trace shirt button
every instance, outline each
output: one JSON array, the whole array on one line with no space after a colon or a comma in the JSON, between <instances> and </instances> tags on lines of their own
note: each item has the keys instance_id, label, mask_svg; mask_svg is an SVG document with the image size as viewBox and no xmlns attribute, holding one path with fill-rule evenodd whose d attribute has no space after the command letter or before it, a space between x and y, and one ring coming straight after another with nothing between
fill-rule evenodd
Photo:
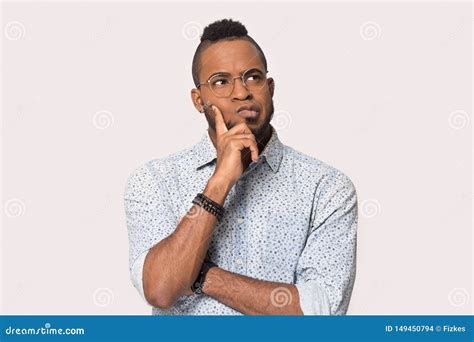
<instances>
[{"instance_id":1,"label":"shirt button","mask_svg":"<svg viewBox=\"0 0 474 342\"><path fill-rule=\"evenodd\" d=\"M238 257L235 261L236 264L238 265L242 265L242 260L239 258Z\"/></svg>"},{"instance_id":2,"label":"shirt button","mask_svg":"<svg viewBox=\"0 0 474 342\"><path fill-rule=\"evenodd\" d=\"M238 224L243 224L244 223L244 219L241 217L240 216L237 220Z\"/></svg>"}]
</instances>

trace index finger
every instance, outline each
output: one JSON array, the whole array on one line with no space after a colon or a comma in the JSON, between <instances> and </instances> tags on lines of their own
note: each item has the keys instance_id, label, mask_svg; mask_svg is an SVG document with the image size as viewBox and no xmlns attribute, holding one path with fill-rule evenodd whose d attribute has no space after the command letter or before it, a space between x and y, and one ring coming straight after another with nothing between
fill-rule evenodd
<instances>
[{"instance_id":1,"label":"index finger","mask_svg":"<svg viewBox=\"0 0 474 342\"><path fill-rule=\"evenodd\" d=\"M215 114L214 119L215 117L215 121L216 131L217 135L219 136L227 132L228 130L227 126L226 125L222 114L220 110L216 106L212 105L211 107L213 110Z\"/></svg>"}]
</instances>

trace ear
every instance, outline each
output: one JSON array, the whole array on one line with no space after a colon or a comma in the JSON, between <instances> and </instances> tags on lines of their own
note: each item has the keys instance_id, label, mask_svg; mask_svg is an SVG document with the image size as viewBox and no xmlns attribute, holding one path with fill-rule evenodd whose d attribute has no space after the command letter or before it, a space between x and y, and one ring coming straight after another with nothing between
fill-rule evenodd
<instances>
[{"instance_id":1,"label":"ear","mask_svg":"<svg viewBox=\"0 0 474 342\"><path fill-rule=\"evenodd\" d=\"M275 84L274 79L270 77L269 79L268 77L267 83L268 81L269 90L272 98L274 94Z\"/></svg>"},{"instance_id":2,"label":"ear","mask_svg":"<svg viewBox=\"0 0 474 342\"><path fill-rule=\"evenodd\" d=\"M193 88L191 91L191 98L194 106L198 111L202 113L204 112L203 105L204 105L203 101L201 97L200 90L196 88Z\"/></svg>"}]
</instances>

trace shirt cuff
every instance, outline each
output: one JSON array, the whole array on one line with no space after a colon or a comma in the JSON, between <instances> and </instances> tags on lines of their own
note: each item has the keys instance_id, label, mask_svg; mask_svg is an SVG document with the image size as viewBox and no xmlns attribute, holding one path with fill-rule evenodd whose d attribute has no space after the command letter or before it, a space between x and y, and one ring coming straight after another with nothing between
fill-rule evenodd
<instances>
[{"instance_id":1,"label":"shirt cuff","mask_svg":"<svg viewBox=\"0 0 474 342\"><path fill-rule=\"evenodd\" d=\"M134 286L138 291L143 300L148 304L149 304L145 297L144 293L143 284L143 269L146 256L148 252L148 250L147 250L141 254L135 261L132 267L131 274L131 279Z\"/></svg>"},{"instance_id":2,"label":"shirt cuff","mask_svg":"<svg viewBox=\"0 0 474 342\"><path fill-rule=\"evenodd\" d=\"M300 299L300 306L302 311L304 315L331 315L330 307L330 303L327 295L324 289L315 280L311 280L304 283L295 284L296 288L297 287Z\"/></svg>"}]
</instances>

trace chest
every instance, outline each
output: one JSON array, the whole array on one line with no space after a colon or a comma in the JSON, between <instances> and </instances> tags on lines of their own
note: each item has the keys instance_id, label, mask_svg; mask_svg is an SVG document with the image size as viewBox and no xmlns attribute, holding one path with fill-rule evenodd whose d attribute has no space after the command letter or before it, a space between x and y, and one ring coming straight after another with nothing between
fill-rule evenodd
<instances>
[{"instance_id":1,"label":"chest","mask_svg":"<svg viewBox=\"0 0 474 342\"><path fill-rule=\"evenodd\" d=\"M247 174L238 181L230 191L224 204L225 212L223 219L217 223L209 246L209 252L211 259L226 270L266 280L292 282L294 273L298 259L305 245L310 223L313 195L308 186L301 186L302 180L288 172L273 173L270 168L260 167ZM175 209L177 221L191 208L191 201L198 192L202 192L213 172L213 166L199 172L183 175L171 185L175 190Z\"/></svg>"}]
</instances>

